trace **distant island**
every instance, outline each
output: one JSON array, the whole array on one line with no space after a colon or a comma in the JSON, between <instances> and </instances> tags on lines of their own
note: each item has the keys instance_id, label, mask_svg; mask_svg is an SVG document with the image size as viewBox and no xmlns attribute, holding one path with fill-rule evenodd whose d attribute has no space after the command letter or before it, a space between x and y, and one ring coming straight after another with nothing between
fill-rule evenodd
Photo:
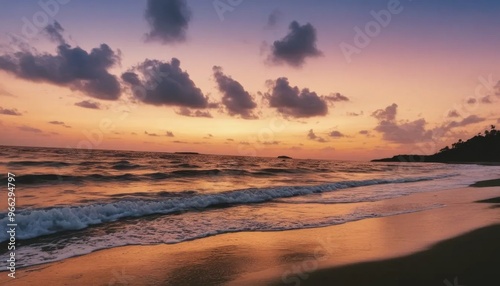
<instances>
[{"instance_id":1,"label":"distant island","mask_svg":"<svg viewBox=\"0 0 500 286\"><path fill-rule=\"evenodd\" d=\"M199 153L197 152L175 152L175 154L191 155L199 155Z\"/></svg>"},{"instance_id":2,"label":"distant island","mask_svg":"<svg viewBox=\"0 0 500 286\"><path fill-rule=\"evenodd\" d=\"M390 158L376 159L371 162L430 162L453 163L465 163L488 162L500 162L500 131L496 130L494 125L492 125L490 130L485 130L484 135L480 133L466 141L459 140L451 145L451 148L447 146L442 149L438 152L432 155L397 155Z\"/></svg>"},{"instance_id":3,"label":"distant island","mask_svg":"<svg viewBox=\"0 0 500 286\"><path fill-rule=\"evenodd\" d=\"M283 159L293 159L291 157L283 155L281 155L276 158Z\"/></svg>"}]
</instances>

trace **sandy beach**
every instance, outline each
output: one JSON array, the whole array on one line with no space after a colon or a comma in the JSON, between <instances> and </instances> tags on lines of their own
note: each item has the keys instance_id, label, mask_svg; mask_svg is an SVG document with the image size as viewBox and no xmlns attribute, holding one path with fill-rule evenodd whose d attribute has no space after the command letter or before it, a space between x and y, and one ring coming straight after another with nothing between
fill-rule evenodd
<instances>
[{"instance_id":1,"label":"sandy beach","mask_svg":"<svg viewBox=\"0 0 500 286\"><path fill-rule=\"evenodd\" d=\"M498 256L500 249L496 244L499 230L500 214L494 201L477 202L497 198L500 194L500 186L477 188L473 187L435 192L423 193L391 199L392 203L433 202L446 206L421 212L369 219L328 227L276 232L249 232L220 235L172 245L138 246L120 247L71 258L62 261L20 269L16 273L17 279L7 278L7 272L1 272L0 284L5 285L219 285L265 285L273 284L296 285L313 285L337 283L343 285L403 285L432 285L427 283L442 283L448 279L452 285L456 276L463 285L478 285L474 279L488 278L490 268L484 264ZM470 263L485 271L480 275L464 273ZM435 261L429 265L428 260Z\"/></svg>"}]
</instances>

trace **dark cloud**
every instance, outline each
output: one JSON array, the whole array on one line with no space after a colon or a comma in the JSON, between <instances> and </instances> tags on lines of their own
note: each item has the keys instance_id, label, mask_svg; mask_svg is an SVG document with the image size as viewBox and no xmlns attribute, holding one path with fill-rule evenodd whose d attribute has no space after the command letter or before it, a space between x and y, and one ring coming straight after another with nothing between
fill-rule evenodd
<instances>
[{"instance_id":1,"label":"dark cloud","mask_svg":"<svg viewBox=\"0 0 500 286\"><path fill-rule=\"evenodd\" d=\"M338 131L333 131L329 133L329 136L335 138L339 138L344 137L346 136L342 133Z\"/></svg>"},{"instance_id":2,"label":"dark cloud","mask_svg":"<svg viewBox=\"0 0 500 286\"><path fill-rule=\"evenodd\" d=\"M413 121L401 122L403 123L396 122L397 108L397 104L393 104L383 109L379 109L372 113L372 116L378 120L378 124L375 128L376 132L382 133L383 139L390 142L406 144L417 143L424 141L432 140L433 131L425 129L427 122L423 118Z\"/></svg>"},{"instance_id":3,"label":"dark cloud","mask_svg":"<svg viewBox=\"0 0 500 286\"><path fill-rule=\"evenodd\" d=\"M191 16L192 13L185 0L148 0L145 16L151 30L146 35L146 41L158 41L165 44L184 41L186 38L186 33Z\"/></svg>"},{"instance_id":4,"label":"dark cloud","mask_svg":"<svg viewBox=\"0 0 500 286\"><path fill-rule=\"evenodd\" d=\"M58 44L66 44L66 42L62 34L64 31L63 27L56 21L53 24L49 25L44 29L45 33L49 36L50 40Z\"/></svg>"},{"instance_id":5,"label":"dark cloud","mask_svg":"<svg viewBox=\"0 0 500 286\"><path fill-rule=\"evenodd\" d=\"M18 127L19 130L27 132L38 133L42 133L42 130L35 128L27 126L23 125L25 126Z\"/></svg>"},{"instance_id":6,"label":"dark cloud","mask_svg":"<svg viewBox=\"0 0 500 286\"><path fill-rule=\"evenodd\" d=\"M10 54L0 55L0 69L15 75L20 78L36 82L45 82L61 86L65 86L82 92L91 97L107 100L115 100L119 98L121 92L120 85L116 77L107 71L120 62L120 58L107 44L102 44L97 48L92 49L90 53L79 47L73 48L66 44L62 44L57 47L57 52L55 55L43 53L39 53L27 51L22 51Z\"/></svg>"},{"instance_id":7,"label":"dark cloud","mask_svg":"<svg viewBox=\"0 0 500 286\"><path fill-rule=\"evenodd\" d=\"M271 107L275 108L284 115L299 118L318 116L325 116L328 112L328 107L326 101L315 93L306 88L299 90L298 86L291 87L287 78L282 77L273 82L273 86L271 92L265 95Z\"/></svg>"},{"instance_id":8,"label":"dark cloud","mask_svg":"<svg viewBox=\"0 0 500 286\"><path fill-rule=\"evenodd\" d=\"M50 121L47 123L55 125L59 125L67 128L72 128L64 123L65 122L59 121Z\"/></svg>"},{"instance_id":9,"label":"dark cloud","mask_svg":"<svg viewBox=\"0 0 500 286\"><path fill-rule=\"evenodd\" d=\"M450 110L448 113L447 117L453 118L454 117L460 117L460 114L455 110Z\"/></svg>"},{"instance_id":10,"label":"dark cloud","mask_svg":"<svg viewBox=\"0 0 500 286\"><path fill-rule=\"evenodd\" d=\"M330 101L334 102L345 101L349 101L349 98L339 93L333 93L327 96L324 96L324 99Z\"/></svg>"},{"instance_id":11,"label":"dark cloud","mask_svg":"<svg viewBox=\"0 0 500 286\"><path fill-rule=\"evenodd\" d=\"M233 141L235 140L231 138L227 138L226 141Z\"/></svg>"},{"instance_id":12,"label":"dark cloud","mask_svg":"<svg viewBox=\"0 0 500 286\"><path fill-rule=\"evenodd\" d=\"M369 135L370 133L370 131L366 130L363 130L359 131L359 134L365 135Z\"/></svg>"},{"instance_id":13,"label":"dark cloud","mask_svg":"<svg viewBox=\"0 0 500 286\"><path fill-rule=\"evenodd\" d=\"M73 105L77 106L90 109L101 109L101 107L99 103L98 102L94 102L89 100L83 100L85 101L78 102Z\"/></svg>"},{"instance_id":14,"label":"dark cloud","mask_svg":"<svg viewBox=\"0 0 500 286\"><path fill-rule=\"evenodd\" d=\"M320 143L324 143L328 141L323 138L318 136L314 133L313 129L310 129L307 135L308 139L320 142Z\"/></svg>"},{"instance_id":15,"label":"dark cloud","mask_svg":"<svg viewBox=\"0 0 500 286\"><path fill-rule=\"evenodd\" d=\"M277 10L273 10L268 17L266 25L266 28L271 29L275 27L278 23L282 16L282 15L281 11Z\"/></svg>"},{"instance_id":16,"label":"dark cloud","mask_svg":"<svg viewBox=\"0 0 500 286\"><path fill-rule=\"evenodd\" d=\"M294 67L300 67L304 64L307 57L314 57L321 56L322 52L317 49L316 44L316 29L309 23L302 26L294 20L289 27L289 33L281 40L275 41L271 47L270 61L276 64L286 63Z\"/></svg>"},{"instance_id":17,"label":"dark cloud","mask_svg":"<svg viewBox=\"0 0 500 286\"><path fill-rule=\"evenodd\" d=\"M0 114L5 115L17 116L21 116L22 114L16 109L15 108L11 109L5 109L2 107L0 107Z\"/></svg>"},{"instance_id":18,"label":"dark cloud","mask_svg":"<svg viewBox=\"0 0 500 286\"><path fill-rule=\"evenodd\" d=\"M222 104L226 107L228 114L232 116L238 115L245 119L255 119L258 117L253 114L253 110L258 106L254 101L253 97L247 92L239 82L224 74L221 67L215 66L213 68L213 74L218 86L219 91L223 94L222 100Z\"/></svg>"},{"instance_id":19,"label":"dark cloud","mask_svg":"<svg viewBox=\"0 0 500 286\"><path fill-rule=\"evenodd\" d=\"M166 133L167 138L168 137L175 137L173 133L174 132L168 131Z\"/></svg>"},{"instance_id":20,"label":"dark cloud","mask_svg":"<svg viewBox=\"0 0 500 286\"><path fill-rule=\"evenodd\" d=\"M173 57L170 63L157 60L146 60L130 71L122 74L121 79L131 86L134 98L144 103L159 106L163 105L196 108L206 108L211 107L208 101L208 97L204 96L202 92L190 78L188 73L180 69L180 61Z\"/></svg>"},{"instance_id":21,"label":"dark cloud","mask_svg":"<svg viewBox=\"0 0 500 286\"><path fill-rule=\"evenodd\" d=\"M177 111L176 112L177 114L189 117L199 117L210 118L214 117L209 113L211 112L198 110L194 111L193 111L188 108L182 107Z\"/></svg>"}]
</instances>

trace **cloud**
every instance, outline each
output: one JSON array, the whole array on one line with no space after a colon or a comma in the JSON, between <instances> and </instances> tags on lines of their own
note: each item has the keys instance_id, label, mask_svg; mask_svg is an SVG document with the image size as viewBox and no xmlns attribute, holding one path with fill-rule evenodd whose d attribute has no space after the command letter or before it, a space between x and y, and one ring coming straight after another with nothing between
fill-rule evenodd
<instances>
[{"instance_id":1,"label":"cloud","mask_svg":"<svg viewBox=\"0 0 500 286\"><path fill-rule=\"evenodd\" d=\"M177 111L176 112L177 114L189 117L194 117L211 118L213 117L209 111L203 111L199 110L193 111L187 108L183 107L182 107Z\"/></svg>"},{"instance_id":2,"label":"cloud","mask_svg":"<svg viewBox=\"0 0 500 286\"><path fill-rule=\"evenodd\" d=\"M0 96L3 96L16 97L8 91L0 84Z\"/></svg>"},{"instance_id":3,"label":"cloud","mask_svg":"<svg viewBox=\"0 0 500 286\"><path fill-rule=\"evenodd\" d=\"M495 96L500 96L500 82L499 80L495 86L493 86L493 92Z\"/></svg>"},{"instance_id":4,"label":"cloud","mask_svg":"<svg viewBox=\"0 0 500 286\"><path fill-rule=\"evenodd\" d=\"M365 113L362 111L358 112L360 113L352 112L346 112L346 115L349 116L358 117L356 116L361 116Z\"/></svg>"},{"instance_id":5,"label":"cloud","mask_svg":"<svg viewBox=\"0 0 500 286\"><path fill-rule=\"evenodd\" d=\"M276 9L269 14L267 21L266 26L267 29L271 29L275 27L276 27L282 16L282 12Z\"/></svg>"},{"instance_id":6,"label":"cloud","mask_svg":"<svg viewBox=\"0 0 500 286\"><path fill-rule=\"evenodd\" d=\"M489 104L493 103L491 99L490 95L486 95L488 96L485 96L481 98L481 102L485 104Z\"/></svg>"},{"instance_id":7,"label":"cloud","mask_svg":"<svg viewBox=\"0 0 500 286\"><path fill-rule=\"evenodd\" d=\"M467 126L468 125L485 121L485 118L480 117L476 115L471 115L465 118L460 121L453 121L446 125L446 129L451 129L451 128Z\"/></svg>"},{"instance_id":8,"label":"cloud","mask_svg":"<svg viewBox=\"0 0 500 286\"><path fill-rule=\"evenodd\" d=\"M336 102L345 101L349 101L349 98L339 93L333 93L327 96L324 96L324 99L329 101Z\"/></svg>"},{"instance_id":9,"label":"cloud","mask_svg":"<svg viewBox=\"0 0 500 286\"><path fill-rule=\"evenodd\" d=\"M146 131L145 130L144 134L152 137L158 137L162 136L171 137L175 137L173 133L174 132L168 131L166 131L164 135L160 135L156 133L150 133Z\"/></svg>"},{"instance_id":10,"label":"cloud","mask_svg":"<svg viewBox=\"0 0 500 286\"><path fill-rule=\"evenodd\" d=\"M18 127L19 130L27 132L38 133L42 133L42 130L35 128L24 125L20 127Z\"/></svg>"},{"instance_id":11,"label":"cloud","mask_svg":"<svg viewBox=\"0 0 500 286\"><path fill-rule=\"evenodd\" d=\"M465 102L468 104L474 104L478 101L474 98L470 98Z\"/></svg>"},{"instance_id":12,"label":"cloud","mask_svg":"<svg viewBox=\"0 0 500 286\"><path fill-rule=\"evenodd\" d=\"M62 34L64 31L63 27L56 21L52 24L47 26L44 30L44 32L48 35L50 40L60 45L62 44L66 44L66 42Z\"/></svg>"},{"instance_id":13,"label":"cloud","mask_svg":"<svg viewBox=\"0 0 500 286\"><path fill-rule=\"evenodd\" d=\"M206 108L211 107L208 101L208 97L204 96L202 92L190 78L188 73L180 69L180 62L177 58L172 58L171 62L164 62L157 60L146 60L130 71L123 73L121 77L124 82L128 83L131 87L134 98L144 103L159 106L163 105L196 108Z\"/></svg>"},{"instance_id":14,"label":"cloud","mask_svg":"<svg viewBox=\"0 0 500 286\"><path fill-rule=\"evenodd\" d=\"M260 142L261 144L266 145L278 145L282 142L278 141L263 141L265 142Z\"/></svg>"},{"instance_id":15,"label":"cloud","mask_svg":"<svg viewBox=\"0 0 500 286\"><path fill-rule=\"evenodd\" d=\"M143 133L145 134L152 137L158 137L159 135L155 133L149 133L146 131Z\"/></svg>"},{"instance_id":16,"label":"cloud","mask_svg":"<svg viewBox=\"0 0 500 286\"><path fill-rule=\"evenodd\" d=\"M383 134L383 139L391 142L398 143L417 143L423 141L427 141L431 139L433 134L432 130L426 130L425 127L427 123L423 118L417 120L400 124L393 122L385 121L381 121L375 130Z\"/></svg>"},{"instance_id":17,"label":"cloud","mask_svg":"<svg viewBox=\"0 0 500 286\"><path fill-rule=\"evenodd\" d=\"M78 106L83 108L94 109L101 109L100 103L88 100L83 100L85 101L78 102L73 105Z\"/></svg>"},{"instance_id":18,"label":"cloud","mask_svg":"<svg viewBox=\"0 0 500 286\"><path fill-rule=\"evenodd\" d=\"M370 133L370 131L366 130L362 130L357 133L364 135L369 135Z\"/></svg>"},{"instance_id":19,"label":"cloud","mask_svg":"<svg viewBox=\"0 0 500 286\"><path fill-rule=\"evenodd\" d=\"M258 106L254 101L253 97L247 92L239 82L224 74L221 67L215 66L213 68L213 74L218 86L219 91L223 94L222 103L226 108L229 115L234 116L238 115L245 119L255 119L258 117L253 114L253 110Z\"/></svg>"},{"instance_id":20,"label":"cloud","mask_svg":"<svg viewBox=\"0 0 500 286\"><path fill-rule=\"evenodd\" d=\"M339 138L344 137L346 136L342 133L338 131L333 131L329 133L329 136L335 138Z\"/></svg>"},{"instance_id":21,"label":"cloud","mask_svg":"<svg viewBox=\"0 0 500 286\"><path fill-rule=\"evenodd\" d=\"M460 117L460 114L455 110L450 110L448 113L447 117L451 118L456 117Z\"/></svg>"},{"instance_id":22,"label":"cloud","mask_svg":"<svg viewBox=\"0 0 500 286\"><path fill-rule=\"evenodd\" d=\"M185 41L188 25L191 19L191 10L188 6L186 0L148 0L145 16L151 30L146 35L146 41L158 41L163 44L166 44Z\"/></svg>"},{"instance_id":23,"label":"cloud","mask_svg":"<svg viewBox=\"0 0 500 286\"><path fill-rule=\"evenodd\" d=\"M67 128L71 128L71 126L66 125L64 122L60 121L50 121L47 123L55 125L59 125Z\"/></svg>"},{"instance_id":24,"label":"cloud","mask_svg":"<svg viewBox=\"0 0 500 286\"><path fill-rule=\"evenodd\" d=\"M373 112L372 115L374 117L379 120L384 121L391 121L395 120L398 105L394 103L395 104L393 104L389 106L384 109L379 109Z\"/></svg>"},{"instance_id":25,"label":"cloud","mask_svg":"<svg viewBox=\"0 0 500 286\"><path fill-rule=\"evenodd\" d=\"M35 82L45 82L78 90L91 97L106 100L115 100L119 98L121 93L120 85L117 78L107 71L120 62L120 56L116 53L106 44L102 44L88 52L79 47L72 48L69 44L62 44L57 47L56 54L41 53L28 51L25 50L9 54L0 55L0 69L23 79ZM48 26L54 28L54 26Z\"/></svg>"},{"instance_id":26,"label":"cloud","mask_svg":"<svg viewBox=\"0 0 500 286\"><path fill-rule=\"evenodd\" d=\"M322 143L324 143L328 141L323 138L318 136L314 133L313 129L310 129L307 135L308 139L312 140Z\"/></svg>"},{"instance_id":27,"label":"cloud","mask_svg":"<svg viewBox=\"0 0 500 286\"><path fill-rule=\"evenodd\" d=\"M5 115L17 116L21 116L22 114L16 109L15 108L11 109L5 109L2 107L0 107L0 114Z\"/></svg>"},{"instance_id":28,"label":"cloud","mask_svg":"<svg viewBox=\"0 0 500 286\"><path fill-rule=\"evenodd\" d=\"M317 41L315 28L309 23L302 26L296 21L293 21L289 26L289 32L283 39L275 41L271 47L271 54L269 60L276 64L286 63L294 67L301 67L305 62L306 58L322 56L322 52L316 48L316 41Z\"/></svg>"},{"instance_id":29,"label":"cloud","mask_svg":"<svg viewBox=\"0 0 500 286\"><path fill-rule=\"evenodd\" d=\"M277 79L273 84L272 91L265 95L271 107L278 109L276 110L286 116L301 118L317 116L325 116L328 112L328 107L326 101L315 93L306 88L299 90L298 86L291 87L287 78L282 77Z\"/></svg>"},{"instance_id":30,"label":"cloud","mask_svg":"<svg viewBox=\"0 0 500 286\"><path fill-rule=\"evenodd\" d=\"M396 121L397 110L398 104L393 104L383 109L379 109L372 113L372 117L376 118L379 121L377 126L373 129L380 133L381 133L384 140L391 142L403 144L420 143L418 142L427 141L432 139L433 131L425 129L427 122L423 118L413 121L408 121L400 123Z\"/></svg>"}]
</instances>

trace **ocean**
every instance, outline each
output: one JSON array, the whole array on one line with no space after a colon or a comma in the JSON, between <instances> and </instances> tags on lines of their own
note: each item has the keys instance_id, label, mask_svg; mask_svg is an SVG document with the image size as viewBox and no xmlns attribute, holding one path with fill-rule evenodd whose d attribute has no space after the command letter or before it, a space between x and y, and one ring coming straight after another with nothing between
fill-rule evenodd
<instances>
[{"instance_id":1,"label":"ocean","mask_svg":"<svg viewBox=\"0 0 500 286\"><path fill-rule=\"evenodd\" d=\"M423 192L430 192L467 186L479 180L494 179L500 177L500 166L465 165L430 163L394 163L288 159L192 154L96 150L83 150L1 146L0 151L0 181L4 186L0 195L0 261L8 260L7 246L8 235L7 185L9 172L15 175L16 208L15 212L16 232L16 263L18 268L61 260L98 250L128 245L172 244L227 233L257 231L280 231L328 226L377 217L389 216L443 207L443 204L393 203L392 198Z\"/></svg>"}]
</instances>

